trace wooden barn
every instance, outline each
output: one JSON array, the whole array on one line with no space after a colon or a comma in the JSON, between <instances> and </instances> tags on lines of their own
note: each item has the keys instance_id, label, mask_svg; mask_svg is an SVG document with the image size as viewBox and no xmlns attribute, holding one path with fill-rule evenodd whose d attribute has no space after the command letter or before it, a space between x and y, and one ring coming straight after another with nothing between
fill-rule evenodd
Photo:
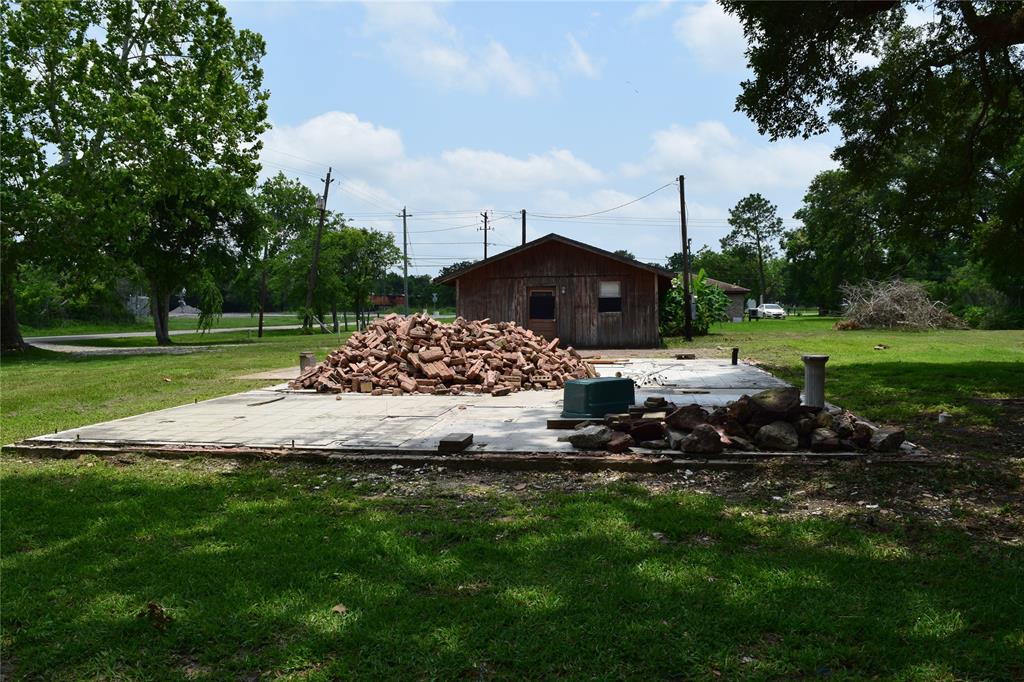
<instances>
[{"instance_id":1,"label":"wooden barn","mask_svg":"<svg viewBox=\"0 0 1024 682\"><path fill-rule=\"evenodd\" d=\"M550 339L558 336L563 344L582 348L655 347L660 344L658 326L660 301L669 288L673 275L671 271L617 255L608 251L555 234L549 234L439 278L434 282L455 285L457 314L468 319L488 318L498 321L513 321Z\"/></svg>"}]
</instances>

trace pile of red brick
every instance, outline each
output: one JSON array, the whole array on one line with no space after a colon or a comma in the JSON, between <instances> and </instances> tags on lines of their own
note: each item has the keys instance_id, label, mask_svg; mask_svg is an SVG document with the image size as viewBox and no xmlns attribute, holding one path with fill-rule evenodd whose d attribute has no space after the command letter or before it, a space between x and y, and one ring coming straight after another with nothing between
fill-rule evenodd
<instances>
[{"instance_id":1,"label":"pile of red brick","mask_svg":"<svg viewBox=\"0 0 1024 682\"><path fill-rule=\"evenodd\" d=\"M439 394L488 393L497 396L524 389L558 389L568 380L598 376L595 371L571 346L560 350L557 337L550 341L511 322L467 321L460 317L448 325L423 315L404 317L393 314L371 323L365 331L353 334L343 347L331 352L324 362L306 371L289 385L293 388L339 393L357 392L375 395L416 393Z\"/></svg>"}]
</instances>

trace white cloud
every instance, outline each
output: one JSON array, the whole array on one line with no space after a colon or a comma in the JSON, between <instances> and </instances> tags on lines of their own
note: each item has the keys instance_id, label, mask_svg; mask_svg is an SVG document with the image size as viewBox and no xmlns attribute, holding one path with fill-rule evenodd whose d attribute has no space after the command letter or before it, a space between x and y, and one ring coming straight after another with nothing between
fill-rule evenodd
<instances>
[{"instance_id":1,"label":"white cloud","mask_svg":"<svg viewBox=\"0 0 1024 682\"><path fill-rule=\"evenodd\" d=\"M663 14L670 9L675 0L659 0L656 2L642 2L631 14L626 21L633 23L640 23L654 18Z\"/></svg>"},{"instance_id":2,"label":"white cloud","mask_svg":"<svg viewBox=\"0 0 1024 682\"><path fill-rule=\"evenodd\" d=\"M605 176L592 166L576 157L570 150L557 149L541 154L532 154L525 158L518 158L491 151L462 148L442 153L440 161L440 169L458 179L463 185L491 191L538 191L553 184L574 185L602 182Z\"/></svg>"},{"instance_id":3,"label":"white cloud","mask_svg":"<svg viewBox=\"0 0 1024 682\"><path fill-rule=\"evenodd\" d=\"M364 210L372 210L373 202L388 204L388 210L404 203L445 208L484 205L492 196L518 192L539 192L552 186L571 187L591 185L605 180L605 174L564 148L518 157L491 150L464 148L449 149L435 157L413 158L406 155L399 131L360 120L355 114L335 111L322 114L295 126L279 126L265 133L262 158L267 176L281 170L288 174L298 174L313 187L328 165L346 177L345 183Z\"/></svg>"},{"instance_id":4,"label":"white cloud","mask_svg":"<svg viewBox=\"0 0 1024 682\"><path fill-rule=\"evenodd\" d=\"M263 161L278 165L294 167L303 158L326 159L342 172L395 162L402 159L405 153L402 140L398 131L360 120L355 114L333 111L312 118L296 126L276 126L264 134Z\"/></svg>"},{"instance_id":5,"label":"white cloud","mask_svg":"<svg viewBox=\"0 0 1024 682\"><path fill-rule=\"evenodd\" d=\"M673 27L676 38L706 67L715 70L731 70L744 68L746 43L739 20L734 16L727 14L714 0L710 0L700 5L687 5L684 9L683 15L676 21Z\"/></svg>"},{"instance_id":6,"label":"white cloud","mask_svg":"<svg viewBox=\"0 0 1024 682\"><path fill-rule=\"evenodd\" d=\"M683 172L687 177L687 184L708 193L737 195L783 189L804 189L818 172L835 165L830 157L831 145L819 142L788 140L773 142L760 141L752 143L741 140L719 121L705 121L690 127L674 126L653 133L651 146L644 161L623 165L622 172L628 176L642 176L650 174L669 176Z\"/></svg>"},{"instance_id":7,"label":"white cloud","mask_svg":"<svg viewBox=\"0 0 1024 682\"><path fill-rule=\"evenodd\" d=\"M363 29L368 34L393 31L413 31L435 33L451 39L456 37L455 29L442 18L437 10L439 5L435 3L419 2L367 2L363 5L367 11Z\"/></svg>"},{"instance_id":8,"label":"white cloud","mask_svg":"<svg viewBox=\"0 0 1024 682\"><path fill-rule=\"evenodd\" d=\"M383 54L402 69L418 78L445 88L482 92L492 90L520 97L532 96L556 84L558 78L548 69L512 55L504 45L494 39L476 43L468 42L459 31L441 16L436 5L424 3L365 2L366 17L363 27L364 35L379 38Z\"/></svg>"},{"instance_id":9,"label":"white cloud","mask_svg":"<svg viewBox=\"0 0 1024 682\"><path fill-rule=\"evenodd\" d=\"M571 72L580 74L588 78L595 79L599 77L600 73L591 56L586 52L572 33L567 34L567 36L571 51L569 60L567 64L567 69Z\"/></svg>"},{"instance_id":10,"label":"white cloud","mask_svg":"<svg viewBox=\"0 0 1024 682\"><path fill-rule=\"evenodd\" d=\"M525 206L530 239L552 231L612 250L625 247L644 259L659 259L679 249L678 192L672 185L646 199L588 221L542 219L543 214L562 216L588 214L628 202L682 173L686 174L687 204L695 250L706 244L715 246L728 229L724 221L729 206L748 193L759 192L781 205L784 218L796 207L791 205L816 173L834 165L829 158L830 146L816 142L786 140L776 143L741 138L720 121L705 121L692 126L673 126L653 132L648 151L634 163L623 165L617 174L606 173L568 149L557 148L515 155L492 149L457 147L426 156L409 156L400 131L366 121L351 112L327 112L296 125L275 128L264 135L264 176L281 170L318 191L327 165L333 166L338 182L331 190L330 207L356 217L357 224L395 231L401 222L390 216L406 205L411 207L416 254L437 253L455 260L478 256L479 233L472 231L480 209L497 208L493 244L518 243L518 214L508 217L506 212ZM439 215L431 211L454 211L461 213Z\"/></svg>"}]
</instances>

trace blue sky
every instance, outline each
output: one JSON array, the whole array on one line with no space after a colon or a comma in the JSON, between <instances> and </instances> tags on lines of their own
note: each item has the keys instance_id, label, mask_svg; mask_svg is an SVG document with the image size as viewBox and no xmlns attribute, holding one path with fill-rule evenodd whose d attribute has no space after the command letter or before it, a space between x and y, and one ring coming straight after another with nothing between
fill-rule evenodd
<instances>
[{"instance_id":1,"label":"blue sky","mask_svg":"<svg viewBox=\"0 0 1024 682\"><path fill-rule=\"evenodd\" d=\"M482 256L481 210L493 211L492 254L520 243L519 208L528 210L528 238L555 232L612 250L626 248L644 260L658 260L679 249L678 190L674 184L626 208L583 219L543 218L586 214L622 204L685 175L693 247L716 245L727 230L727 210L749 192L762 192L790 220L812 176L831 165L832 137L769 142L732 106L746 72L739 24L713 3L362 3L228 2L235 25L260 32L268 42L264 65L273 129L264 136L264 173L282 171L315 187L331 164L339 181L332 186L329 206L350 216L355 224L400 231L401 223L392 215L408 205L414 272L432 274L444 263Z\"/></svg>"}]
</instances>

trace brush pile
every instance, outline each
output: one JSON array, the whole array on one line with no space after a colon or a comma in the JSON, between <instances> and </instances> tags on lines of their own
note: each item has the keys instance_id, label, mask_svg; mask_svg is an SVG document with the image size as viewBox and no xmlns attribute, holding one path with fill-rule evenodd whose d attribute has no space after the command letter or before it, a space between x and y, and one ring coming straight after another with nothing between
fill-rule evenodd
<instances>
[{"instance_id":1,"label":"brush pile","mask_svg":"<svg viewBox=\"0 0 1024 682\"><path fill-rule=\"evenodd\" d=\"M857 285L844 285L840 287L847 304L842 327L837 323L837 329L876 328L894 328L914 330L926 330L944 328L966 328L966 324L947 309L943 303L930 301L924 288L918 284L895 279L887 281L870 281Z\"/></svg>"},{"instance_id":2,"label":"brush pile","mask_svg":"<svg viewBox=\"0 0 1024 682\"><path fill-rule=\"evenodd\" d=\"M498 396L525 389L560 389L567 380L597 376L595 370L571 347L560 349L557 337L550 341L511 322L467 321L460 317L450 324L441 323L425 315L401 316L392 314L371 323L366 330L351 335L345 345L329 354L325 361L306 371L288 385L294 389L314 389L320 392L346 393L355 392L375 395L488 393Z\"/></svg>"}]
</instances>

